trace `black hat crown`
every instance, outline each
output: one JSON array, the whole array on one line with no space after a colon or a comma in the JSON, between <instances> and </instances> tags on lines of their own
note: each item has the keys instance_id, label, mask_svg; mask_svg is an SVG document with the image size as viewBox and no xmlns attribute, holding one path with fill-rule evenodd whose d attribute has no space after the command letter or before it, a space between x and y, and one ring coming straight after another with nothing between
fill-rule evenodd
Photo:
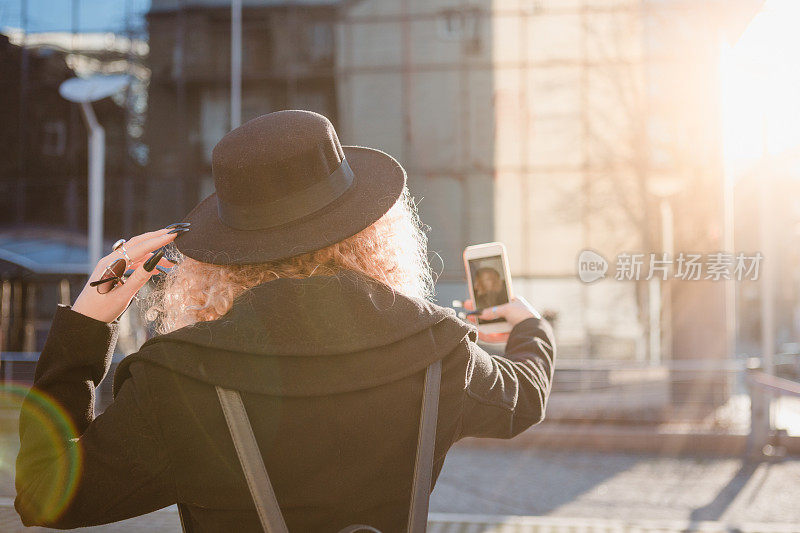
<instances>
[{"instance_id":1,"label":"black hat crown","mask_svg":"<svg viewBox=\"0 0 800 533\"><path fill-rule=\"evenodd\" d=\"M325 116L310 111L289 110L272 113L255 118L226 134L212 150L212 167L217 197L217 209L220 220L229 227L244 230L264 229L282 225L313 213L332 203L349 189L353 182L354 176L332 124Z\"/></svg>"},{"instance_id":2,"label":"black hat crown","mask_svg":"<svg viewBox=\"0 0 800 533\"><path fill-rule=\"evenodd\" d=\"M275 112L255 118L225 135L212 150L212 166L216 190L198 203L183 219L192 224L192 230L175 239L176 247L186 256L198 261L215 264L250 264L274 261L322 249L356 234L381 218L402 195L406 181L406 174L400 163L388 154L373 148L357 146L342 146L330 121L320 114L308 111L289 110Z\"/></svg>"}]
</instances>

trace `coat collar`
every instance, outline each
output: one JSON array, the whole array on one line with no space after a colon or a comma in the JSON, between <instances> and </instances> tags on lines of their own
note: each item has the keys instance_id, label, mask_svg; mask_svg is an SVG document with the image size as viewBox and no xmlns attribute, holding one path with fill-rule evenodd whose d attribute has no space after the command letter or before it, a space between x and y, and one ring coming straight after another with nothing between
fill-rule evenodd
<instances>
[{"instance_id":1,"label":"coat collar","mask_svg":"<svg viewBox=\"0 0 800 533\"><path fill-rule=\"evenodd\" d=\"M418 372L434 361L442 358L468 335L476 336L474 327L458 319L453 311L421 299L404 296L375 280L352 271L345 271L335 276L314 276L303 279L280 279L257 285L236 298L230 311L218 320L200 322L148 340L137 353L122 362L115 378L115 391L127 376L127 366L136 359L143 359L197 379L231 388L271 394L298 396L336 393L371 387Z\"/></svg>"}]
</instances>

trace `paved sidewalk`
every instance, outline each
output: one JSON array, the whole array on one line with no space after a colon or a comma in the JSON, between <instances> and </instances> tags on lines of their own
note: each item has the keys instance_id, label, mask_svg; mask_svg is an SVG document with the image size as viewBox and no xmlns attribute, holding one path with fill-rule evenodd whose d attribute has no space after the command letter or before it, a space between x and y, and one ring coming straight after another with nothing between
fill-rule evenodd
<instances>
[{"instance_id":1,"label":"paved sidewalk","mask_svg":"<svg viewBox=\"0 0 800 533\"><path fill-rule=\"evenodd\" d=\"M748 522L796 524L800 533L800 459L789 459L779 462L749 464L737 458L721 459L562 451L461 448L450 453L431 500L431 512L482 514L527 515L570 518L598 518L628 520L714 521L734 524Z\"/></svg>"},{"instance_id":2,"label":"paved sidewalk","mask_svg":"<svg viewBox=\"0 0 800 533\"><path fill-rule=\"evenodd\" d=\"M181 531L177 508L173 506L150 514L124 521L102 526L75 529L70 531L82 532L123 533L145 532L150 533L175 533ZM37 527L27 528L23 526L13 507L13 498L0 498L0 532L7 533L27 533L50 532L55 530Z\"/></svg>"},{"instance_id":3,"label":"paved sidewalk","mask_svg":"<svg viewBox=\"0 0 800 533\"><path fill-rule=\"evenodd\" d=\"M729 532L741 527L741 531L800 532L800 459L750 465L738 459L675 458L646 455L507 449L500 448L484 449L457 447L449 455L431 502L432 522L430 531L508 531L529 532L570 531L574 532L605 531L702 531ZM180 529L175 507L112 525L75 531L130 532L174 532ZM0 487L0 532L47 531L39 528L23 529L10 504L13 500L13 488L8 476Z\"/></svg>"}]
</instances>

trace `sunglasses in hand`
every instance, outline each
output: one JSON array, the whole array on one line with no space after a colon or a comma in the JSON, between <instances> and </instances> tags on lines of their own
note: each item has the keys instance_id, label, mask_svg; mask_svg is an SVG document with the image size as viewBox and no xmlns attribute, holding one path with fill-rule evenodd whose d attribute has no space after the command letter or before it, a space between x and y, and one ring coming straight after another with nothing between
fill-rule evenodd
<instances>
[{"instance_id":1,"label":"sunglasses in hand","mask_svg":"<svg viewBox=\"0 0 800 533\"><path fill-rule=\"evenodd\" d=\"M88 285L97 288L98 293L104 294L110 291L118 285L124 284L126 278L133 274L134 269L125 269L127 265L126 260L121 258L108 265L100 279L92 281ZM156 269L165 274L170 270L157 264Z\"/></svg>"},{"instance_id":2,"label":"sunglasses in hand","mask_svg":"<svg viewBox=\"0 0 800 533\"><path fill-rule=\"evenodd\" d=\"M121 258L107 265L99 280L90 281L89 285L97 288L98 293L103 294L107 293L120 284L124 284L124 279L126 272L126 268L127 264L125 258Z\"/></svg>"}]
</instances>

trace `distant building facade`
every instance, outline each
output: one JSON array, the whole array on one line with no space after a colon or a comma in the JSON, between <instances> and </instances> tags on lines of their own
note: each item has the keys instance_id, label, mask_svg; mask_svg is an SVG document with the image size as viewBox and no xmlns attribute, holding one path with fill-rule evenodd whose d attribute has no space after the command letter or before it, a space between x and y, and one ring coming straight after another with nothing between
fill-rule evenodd
<instances>
[{"instance_id":1,"label":"distant building facade","mask_svg":"<svg viewBox=\"0 0 800 533\"><path fill-rule=\"evenodd\" d=\"M721 164L716 75L719 34L747 20L749 0L731 3L640 0L477 0L467 4L454 0L379 0L284 2L254 0L244 3L242 120L279 109L305 107L332 117L343 143L372 145L397 157L409 172L409 183L430 232L431 261L440 275L437 293L441 304L465 297L461 250L469 244L501 239L508 246L516 291L555 313L562 354L657 362L679 351L687 357L723 357L728 353L722 287L702 283L659 285L608 280L585 286L576 277L576 258L583 248L595 249L612 262L607 277L613 278L616 254L627 251L656 252L667 248L715 251L722 246ZM149 15L151 78L146 138L150 149L150 221L171 222L211 191L210 149L229 128L230 3L216 0L154 0ZM699 339L685 334L699 319L706 324L707 336ZM672 243L665 243L664 209L673 214ZM682 310L675 321L665 300Z\"/></svg>"},{"instance_id":2,"label":"distant building facade","mask_svg":"<svg viewBox=\"0 0 800 533\"><path fill-rule=\"evenodd\" d=\"M744 26L759 2L620 0L477 0L467 4L454 0L416 1L377 0L343 3L337 28L337 90L342 137L347 143L369 143L397 155L409 171L411 188L420 201L423 220L432 226L430 246L442 259L432 258L442 271L438 292L442 305L464 297L463 246L497 239L508 245L515 291L555 313L561 355L656 362L671 356L724 358L727 354L724 293L721 285L651 284L608 280L585 285L576 278L576 259L583 248L597 250L611 262L607 277L614 278L614 260L620 252L658 252L666 248L717 251L722 245L722 174L716 74L720 34L736 24ZM673 243L664 243L663 208L674 209ZM676 321L663 299L681 307ZM707 335L688 334L700 320Z\"/></svg>"},{"instance_id":3,"label":"distant building facade","mask_svg":"<svg viewBox=\"0 0 800 533\"><path fill-rule=\"evenodd\" d=\"M5 365L10 353L34 354L42 348L57 303L71 303L84 285L88 273L87 240L87 133L78 105L64 100L58 92L61 83L79 72L84 75L116 68L132 51L129 45L121 53L117 36L110 40L108 35L47 32L27 34L19 29L0 35L0 155L0 352L4 353L0 370L4 379L23 379L17 373L32 365L31 355L21 355L20 364ZM93 104L97 117L106 130L106 146L104 236L107 248L122 235L129 235L144 225L134 210L142 204L142 189L138 188L141 166L130 157L131 135L127 129L129 114L125 105L109 98ZM123 330L127 331L130 322L125 318Z\"/></svg>"},{"instance_id":4,"label":"distant building facade","mask_svg":"<svg viewBox=\"0 0 800 533\"><path fill-rule=\"evenodd\" d=\"M230 130L230 103L231 35L230 2L207 0L154 0L147 16L150 39L149 67L151 75L145 136L149 149L149 219L153 226L178 220L201 199L214 190L211 172L211 150L218 140ZM334 76L334 7L327 3L313 4L266 1L244 1L242 37L242 121L270 112L290 108L310 109L326 115L336 122L337 115Z\"/></svg>"},{"instance_id":5,"label":"distant building facade","mask_svg":"<svg viewBox=\"0 0 800 533\"><path fill-rule=\"evenodd\" d=\"M58 85L73 74L66 64L64 54L50 50L32 50L13 44L6 35L0 35L0 101L4 102L0 110L0 225L7 227L39 224L78 230L80 213L80 173L85 168L86 154L85 133L76 108L58 95Z\"/></svg>"}]
</instances>

